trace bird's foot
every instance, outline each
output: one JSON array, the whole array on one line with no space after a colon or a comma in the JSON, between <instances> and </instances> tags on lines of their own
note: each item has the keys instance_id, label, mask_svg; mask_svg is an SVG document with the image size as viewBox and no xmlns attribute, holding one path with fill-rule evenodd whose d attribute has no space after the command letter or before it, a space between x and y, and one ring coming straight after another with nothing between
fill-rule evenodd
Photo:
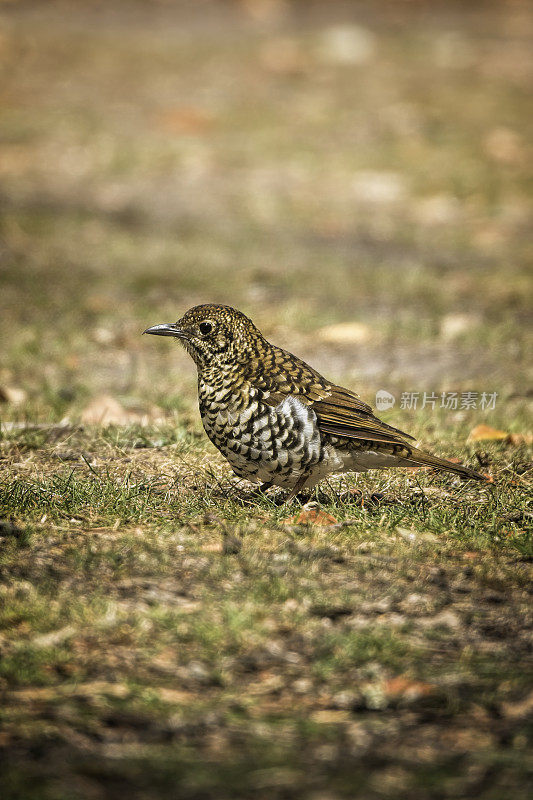
<instances>
[{"instance_id":1,"label":"bird's foot","mask_svg":"<svg viewBox=\"0 0 533 800\"><path fill-rule=\"evenodd\" d=\"M299 479L285 500L282 506L288 505L295 499L303 489L309 477L308 473L304 473Z\"/></svg>"}]
</instances>

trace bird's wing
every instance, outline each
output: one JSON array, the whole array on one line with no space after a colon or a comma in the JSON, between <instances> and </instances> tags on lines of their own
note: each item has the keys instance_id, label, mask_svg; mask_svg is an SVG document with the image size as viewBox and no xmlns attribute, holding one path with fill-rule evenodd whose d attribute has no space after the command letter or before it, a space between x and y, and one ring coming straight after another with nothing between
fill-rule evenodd
<instances>
[{"instance_id":1,"label":"bird's wing","mask_svg":"<svg viewBox=\"0 0 533 800\"><path fill-rule=\"evenodd\" d=\"M312 407L316 414L319 428L322 432L351 439L365 440L385 443L407 445L406 440L414 440L411 436L379 420L373 413L371 407L362 401L350 391L342 387L332 385L328 395L313 403Z\"/></svg>"},{"instance_id":2,"label":"bird's wing","mask_svg":"<svg viewBox=\"0 0 533 800\"><path fill-rule=\"evenodd\" d=\"M483 475L467 467L446 460L420 450L412 444L413 437L379 420L373 413L372 408L350 390L330 383L321 375L295 356L278 348L271 348L269 369L256 370L250 383L260 390L263 402L275 407L282 403L289 397L294 397L315 411L319 430L324 433L349 439L400 446L399 461L401 466L426 466L449 471L470 479L487 480Z\"/></svg>"},{"instance_id":3,"label":"bird's wing","mask_svg":"<svg viewBox=\"0 0 533 800\"><path fill-rule=\"evenodd\" d=\"M307 364L291 354L278 348L272 348L272 357L276 367L255 376L254 384L264 392L264 402L275 407L291 394L315 410L319 428L321 432L347 438L409 446L407 440L414 440L411 436L379 420L374 414L371 407L350 390L330 383Z\"/></svg>"}]
</instances>

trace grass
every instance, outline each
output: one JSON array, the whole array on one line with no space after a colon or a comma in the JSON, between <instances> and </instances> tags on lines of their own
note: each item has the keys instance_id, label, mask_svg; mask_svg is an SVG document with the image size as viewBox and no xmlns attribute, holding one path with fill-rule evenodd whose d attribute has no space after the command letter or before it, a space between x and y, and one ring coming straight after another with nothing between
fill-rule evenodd
<instances>
[{"instance_id":1,"label":"grass","mask_svg":"<svg viewBox=\"0 0 533 800\"><path fill-rule=\"evenodd\" d=\"M0 732L2 797L46 800L263 798L313 800L481 797L487 800L528 797L530 728L531 445L528 375L531 249L526 161L527 27L522 7L375 10L363 4L283 5L277 19L258 21L255 4L186 6L124 3L108 8L81 3L68 18L57 5L3 4L3 54L9 63L1 113L0 328L0 623ZM437 454L460 459L493 477L485 487L423 470L352 475L323 482L308 499L331 517L330 524L300 524L298 506L282 507L283 491L260 494L236 479L200 429L193 364L181 349L139 335L148 325L177 319L191 304L226 301L249 314L268 337L371 402L379 388L393 392L398 402L383 418L414 435ZM400 409L401 392L497 392L495 409ZM87 411L105 393L119 402L118 423L98 426ZM502 441L471 441L469 432L482 423L509 433ZM327 325L356 321L360 327L350 340L327 338ZM344 62L335 49L335 26L341 26L355 61Z\"/></svg>"}]
</instances>

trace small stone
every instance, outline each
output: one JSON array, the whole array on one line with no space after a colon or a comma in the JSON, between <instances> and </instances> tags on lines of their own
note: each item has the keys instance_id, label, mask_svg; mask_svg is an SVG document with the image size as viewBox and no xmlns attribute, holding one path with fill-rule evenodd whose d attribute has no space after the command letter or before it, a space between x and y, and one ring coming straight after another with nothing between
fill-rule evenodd
<instances>
[{"instance_id":1,"label":"small stone","mask_svg":"<svg viewBox=\"0 0 533 800\"><path fill-rule=\"evenodd\" d=\"M19 405L27 400L27 394L25 390L19 387L11 386L0 386L0 403L5 403L13 405Z\"/></svg>"},{"instance_id":2,"label":"small stone","mask_svg":"<svg viewBox=\"0 0 533 800\"><path fill-rule=\"evenodd\" d=\"M313 688L313 684L311 680L306 678L302 678L295 681L292 685L294 691L298 694L306 694L310 692Z\"/></svg>"},{"instance_id":3,"label":"small stone","mask_svg":"<svg viewBox=\"0 0 533 800\"><path fill-rule=\"evenodd\" d=\"M374 605L374 609L379 613L385 613L391 609L392 602L389 597L385 597L378 601Z\"/></svg>"},{"instance_id":4,"label":"small stone","mask_svg":"<svg viewBox=\"0 0 533 800\"><path fill-rule=\"evenodd\" d=\"M413 543L416 542L417 536L415 532L409 529L397 526L395 530L398 535L402 538L409 543Z\"/></svg>"},{"instance_id":5,"label":"small stone","mask_svg":"<svg viewBox=\"0 0 533 800\"><path fill-rule=\"evenodd\" d=\"M287 611L294 611L298 609L299 605L298 601L294 598L288 598L283 605L283 609Z\"/></svg>"},{"instance_id":6,"label":"small stone","mask_svg":"<svg viewBox=\"0 0 533 800\"><path fill-rule=\"evenodd\" d=\"M456 222L461 213L461 204L457 198L452 195L446 194L439 194L419 200L414 209L414 214L416 221L422 225L429 227L450 224Z\"/></svg>"},{"instance_id":7,"label":"small stone","mask_svg":"<svg viewBox=\"0 0 533 800\"><path fill-rule=\"evenodd\" d=\"M201 662L195 661L189 662L188 668L189 676L202 683L206 683L210 681L210 676L209 672L205 666Z\"/></svg>"},{"instance_id":8,"label":"small stone","mask_svg":"<svg viewBox=\"0 0 533 800\"><path fill-rule=\"evenodd\" d=\"M420 605L426 602L426 597L420 594L412 593L406 597L404 602L406 605L413 606Z\"/></svg>"},{"instance_id":9,"label":"small stone","mask_svg":"<svg viewBox=\"0 0 533 800\"><path fill-rule=\"evenodd\" d=\"M333 696L332 701L332 707L340 709L351 709L357 704L358 696L354 692L350 691L341 691Z\"/></svg>"},{"instance_id":10,"label":"small stone","mask_svg":"<svg viewBox=\"0 0 533 800\"><path fill-rule=\"evenodd\" d=\"M340 25L328 28L323 34L319 50L319 54L322 60L334 64L354 65L365 63L374 55L376 44L375 35L363 27L353 25Z\"/></svg>"},{"instance_id":11,"label":"small stone","mask_svg":"<svg viewBox=\"0 0 533 800\"><path fill-rule=\"evenodd\" d=\"M371 338L372 334L370 327L363 323L357 322L347 322L328 325L322 328L317 331L317 335L320 340L327 343L338 344L350 344L367 342Z\"/></svg>"},{"instance_id":12,"label":"small stone","mask_svg":"<svg viewBox=\"0 0 533 800\"><path fill-rule=\"evenodd\" d=\"M463 594L467 594L472 592L472 586L464 581L459 580L451 584L451 589L456 592Z\"/></svg>"},{"instance_id":13,"label":"small stone","mask_svg":"<svg viewBox=\"0 0 533 800\"><path fill-rule=\"evenodd\" d=\"M458 615L450 610L445 610L433 618L433 623L436 625L446 627L452 629L456 629L460 628L461 624L461 620Z\"/></svg>"},{"instance_id":14,"label":"small stone","mask_svg":"<svg viewBox=\"0 0 533 800\"><path fill-rule=\"evenodd\" d=\"M297 664L301 663L302 659L302 656L298 653L294 651L288 651L285 655L285 661L290 664Z\"/></svg>"},{"instance_id":15,"label":"small stone","mask_svg":"<svg viewBox=\"0 0 533 800\"><path fill-rule=\"evenodd\" d=\"M354 174L351 182L351 186L355 199L359 200L366 203L383 204L394 203L405 199L407 192L406 180L400 173L382 171L366 170L360 170Z\"/></svg>"},{"instance_id":16,"label":"small stone","mask_svg":"<svg viewBox=\"0 0 533 800\"><path fill-rule=\"evenodd\" d=\"M476 328L481 324L481 319L479 315L470 313L451 313L442 318L440 326L440 335L446 341L451 341Z\"/></svg>"}]
</instances>

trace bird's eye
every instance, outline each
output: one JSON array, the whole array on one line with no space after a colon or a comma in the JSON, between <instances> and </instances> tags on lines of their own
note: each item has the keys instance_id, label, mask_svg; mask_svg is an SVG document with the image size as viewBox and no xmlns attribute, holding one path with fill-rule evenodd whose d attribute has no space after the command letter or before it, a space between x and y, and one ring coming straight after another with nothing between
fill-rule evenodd
<instances>
[{"instance_id":1,"label":"bird's eye","mask_svg":"<svg viewBox=\"0 0 533 800\"><path fill-rule=\"evenodd\" d=\"M213 324L209 321L205 321L200 323L199 328L200 333L204 336L208 335L212 332L213 328Z\"/></svg>"}]
</instances>

